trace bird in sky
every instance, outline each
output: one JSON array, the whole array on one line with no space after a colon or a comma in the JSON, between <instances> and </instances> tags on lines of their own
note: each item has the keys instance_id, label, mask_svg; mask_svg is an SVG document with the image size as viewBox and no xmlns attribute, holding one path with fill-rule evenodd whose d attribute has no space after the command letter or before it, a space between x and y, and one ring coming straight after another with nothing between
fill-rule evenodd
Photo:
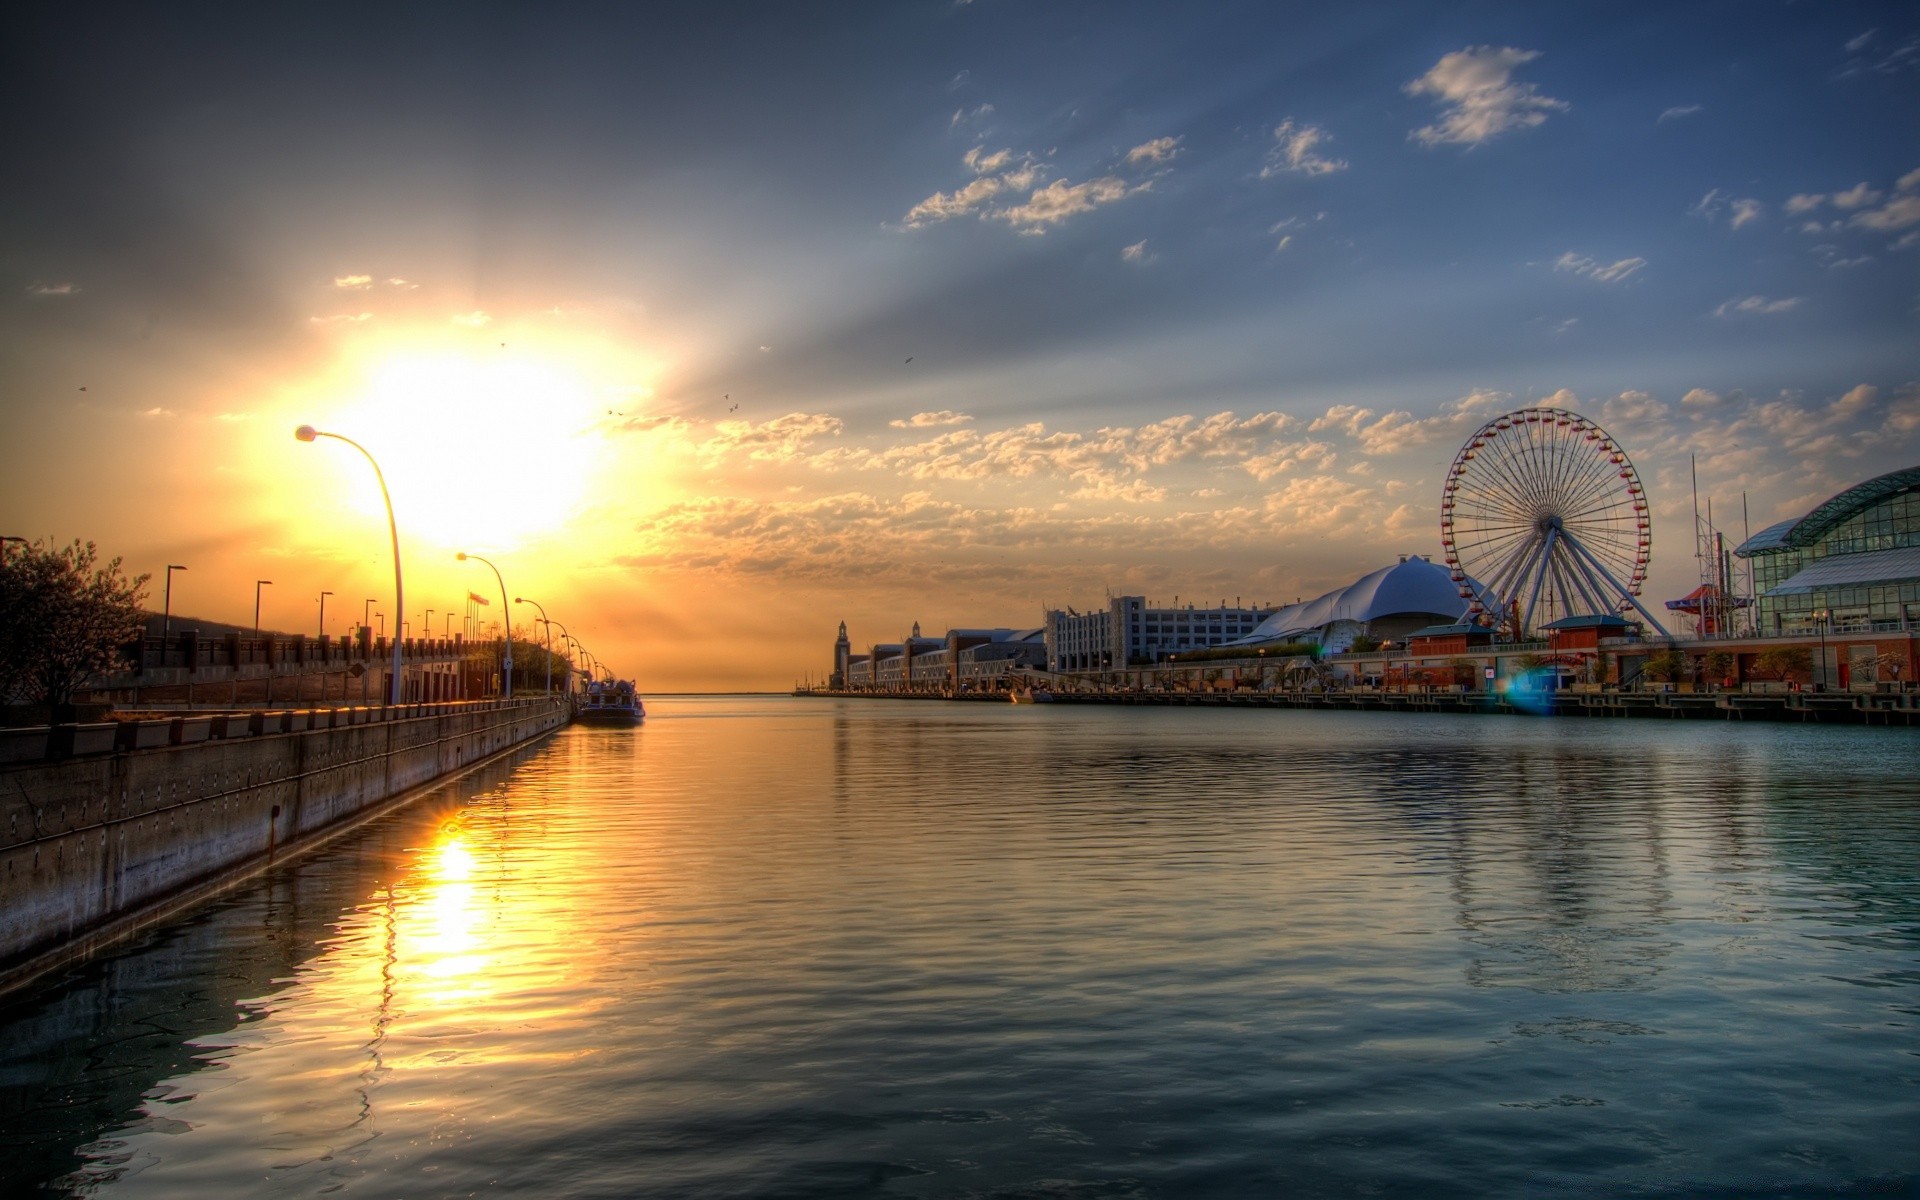
<instances>
[{"instance_id":1,"label":"bird in sky","mask_svg":"<svg viewBox=\"0 0 1920 1200\"><path fill-rule=\"evenodd\" d=\"M913 357L909 355L909 357L905 359L905 363L909 364L913 361Z\"/></svg>"}]
</instances>

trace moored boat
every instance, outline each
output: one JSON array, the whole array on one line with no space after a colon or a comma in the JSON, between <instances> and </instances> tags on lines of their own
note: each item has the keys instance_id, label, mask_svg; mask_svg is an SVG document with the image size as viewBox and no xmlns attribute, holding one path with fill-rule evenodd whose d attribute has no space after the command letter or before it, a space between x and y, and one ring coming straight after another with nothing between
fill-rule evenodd
<instances>
[{"instance_id":1,"label":"moored boat","mask_svg":"<svg viewBox=\"0 0 1920 1200\"><path fill-rule=\"evenodd\" d=\"M576 720L585 724L609 726L637 726L645 717L644 705L638 694L632 681L616 680L589 683L576 710Z\"/></svg>"}]
</instances>

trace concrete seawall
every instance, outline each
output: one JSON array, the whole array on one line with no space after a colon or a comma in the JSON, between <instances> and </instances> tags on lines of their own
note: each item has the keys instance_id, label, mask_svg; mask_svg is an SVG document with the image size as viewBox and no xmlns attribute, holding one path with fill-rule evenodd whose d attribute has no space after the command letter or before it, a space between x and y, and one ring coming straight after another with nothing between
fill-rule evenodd
<instances>
[{"instance_id":1,"label":"concrete seawall","mask_svg":"<svg viewBox=\"0 0 1920 1200\"><path fill-rule=\"evenodd\" d=\"M0 767L0 993L20 986L288 854L311 847L432 781L561 727L570 717L566 703L543 700L432 704L326 716L340 726L288 732L235 728L224 738Z\"/></svg>"}]
</instances>

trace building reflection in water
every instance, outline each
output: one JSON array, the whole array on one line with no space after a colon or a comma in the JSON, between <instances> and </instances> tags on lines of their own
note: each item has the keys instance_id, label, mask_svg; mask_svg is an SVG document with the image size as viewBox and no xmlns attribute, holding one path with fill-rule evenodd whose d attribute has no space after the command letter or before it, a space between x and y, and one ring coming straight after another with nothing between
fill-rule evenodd
<instances>
[{"instance_id":1,"label":"building reflection in water","mask_svg":"<svg viewBox=\"0 0 1920 1200\"><path fill-rule=\"evenodd\" d=\"M1033 1159L1033 1178L1063 1178L1042 1134L1087 1096L1124 1097L1100 1154L1119 1162L1124 1136L1200 1080L1257 1097L1248 1144L1309 1137L1315 1108L1370 1115L1389 1107L1445 1124L1456 1111L1479 1132L1520 1137L1509 1116L1565 1102L1615 1121L1672 1092L1707 1112L1706 1086L1593 1051L1603 1039L1654 1032L1680 1047L1684 1013L1701 1010L1696 1061L1728 1061L1727 1015L1790 956L1820 965L1771 993L1778 1012L1826 1004L1836 1027L1861 1015L1817 981L1885 976L1912 958L1911 836L1854 847L1892 802L1847 800L1888 776L1841 759L1850 738L1698 729L1638 752L1617 736L1542 721L1289 720L1285 714L713 700L671 724L633 732L578 729L241 896L15 1019L1 1066L101 1058L6 1093L8 1130L35 1128L45 1180L88 1158L76 1185L121 1180L132 1191L252 1195L263 1178L288 1191L466 1192L562 1165L610 1194L661 1163L752 1193L733 1160L758 1153L849 1162ZM1806 942L1875 939L1874 955L1808 957ZM129 1058L125 1031L149 1021L169 1030ZM83 1120L54 1111L74 1087L93 1088ZM1162 1133L1223 1136L1210 1114ZM989 1114L975 1134L929 1113ZM1780 1046L1753 1036L1754 1057L1779 1058Z\"/></svg>"}]
</instances>

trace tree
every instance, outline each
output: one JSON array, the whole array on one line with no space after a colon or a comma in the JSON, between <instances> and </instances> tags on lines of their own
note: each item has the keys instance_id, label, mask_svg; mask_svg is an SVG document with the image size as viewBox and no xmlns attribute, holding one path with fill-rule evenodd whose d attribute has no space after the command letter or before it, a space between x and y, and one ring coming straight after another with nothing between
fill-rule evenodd
<instances>
[{"instance_id":1,"label":"tree","mask_svg":"<svg viewBox=\"0 0 1920 1200\"><path fill-rule=\"evenodd\" d=\"M1670 682L1682 679L1688 672L1688 660L1684 654L1676 650L1668 649L1653 654L1646 660L1641 673L1644 678L1658 682Z\"/></svg>"},{"instance_id":2,"label":"tree","mask_svg":"<svg viewBox=\"0 0 1920 1200\"><path fill-rule=\"evenodd\" d=\"M1348 648L1351 653L1366 653L1378 651L1381 647L1381 639L1365 634L1360 634L1353 639Z\"/></svg>"},{"instance_id":3,"label":"tree","mask_svg":"<svg viewBox=\"0 0 1920 1200\"><path fill-rule=\"evenodd\" d=\"M1805 674L1810 672L1812 663L1810 650L1802 646L1775 646L1762 651L1755 657L1754 670L1758 673L1771 676L1776 680L1783 680L1791 673Z\"/></svg>"},{"instance_id":4,"label":"tree","mask_svg":"<svg viewBox=\"0 0 1920 1200\"><path fill-rule=\"evenodd\" d=\"M1715 681L1725 680L1731 677L1735 664L1735 658L1732 653L1724 650L1714 650L1704 655L1703 664L1706 673L1710 680Z\"/></svg>"},{"instance_id":5,"label":"tree","mask_svg":"<svg viewBox=\"0 0 1920 1200\"><path fill-rule=\"evenodd\" d=\"M140 607L149 576L125 577L119 557L99 566L95 544L76 541L63 547L37 541L6 556L0 568L0 702L40 702L55 710L69 705L75 692L85 681L123 662L123 649L142 635L145 619Z\"/></svg>"}]
</instances>

